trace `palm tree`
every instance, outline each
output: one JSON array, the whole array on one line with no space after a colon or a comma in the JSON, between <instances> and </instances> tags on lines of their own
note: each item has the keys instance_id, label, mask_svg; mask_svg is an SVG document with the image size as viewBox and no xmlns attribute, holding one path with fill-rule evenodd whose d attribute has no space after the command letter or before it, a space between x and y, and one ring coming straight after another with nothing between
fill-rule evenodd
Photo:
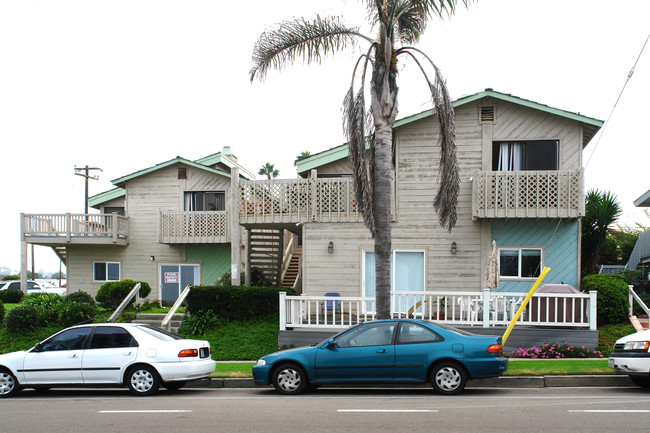
<instances>
[{"instance_id":1,"label":"palm tree","mask_svg":"<svg viewBox=\"0 0 650 433\"><path fill-rule=\"evenodd\" d=\"M377 36L373 38L362 34L358 27L345 26L338 17L316 18L310 21L301 18L281 23L274 29L264 32L254 46L250 79L263 79L269 69L280 69L300 58L310 63L319 62L324 55L363 44L368 46L360 55L353 70L352 81L343 103L343 122L349 148L349 157L353 171L357 204L363 212L364 221L374 239L375 263L376 312L378 318L390 318L391 196L390 172L392 165L392 130L398 111L397 58L411 59L422 72L430 91L440 129L440 173L439 190L432 204L438 212L440 224L448 230L454 226L457 218L456 207L460 180L456 161L454 111L445 83L438 68L425 53L409 45L418 41L431 18L453 15L458 0L365 0L370 25ZM370 102L365 101L367 91L370 95ZM460 0L466 5L472 0Z\"/></svg>"},{"instance_id":2,"label":"palm tree","mask_svg":"<svg viewBox=\"0 0 650 433\"><path fill-rule=\"evenodd\" d=\"M295 158L294 162L294 166L296 166L298 161L310 157L311 155L309 151L303 151Z\"/></svg>"},{"instance_id":3,"label":"palm tree","mask_svg":"<svg viewBox=\"0 0 650 433\"><path fill-rule=\"evenodd\" d=\"M609 192L602 192L596 189L588 190L585 200L585 216L582 220L582 246L581 250L582 260L582 275L584 276L595 273L601 258L601 251L611 227L622 213L622 209L618 201L617 196Z\"/></svg>"},{"instance_id":4,"label":"palm tree","mask_svg":"<svg viewBox=\"0 0 650 433\"><path fill-rule=\"evenodd\" d=\"M260 169L258 173L260 175L266 175L268 180L270 180L273 178L277 178L279 174L279 170L275 169L273 164L269 162L265 163Z\"/></svg>"}]
</instances>

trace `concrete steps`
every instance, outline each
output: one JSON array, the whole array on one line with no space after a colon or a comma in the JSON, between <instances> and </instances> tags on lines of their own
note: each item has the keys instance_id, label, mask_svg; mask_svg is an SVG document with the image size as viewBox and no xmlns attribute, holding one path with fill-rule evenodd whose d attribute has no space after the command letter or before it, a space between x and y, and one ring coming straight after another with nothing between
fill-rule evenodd
<instances>
[{"instance_id":1,"label":"concrete steps","mask_svg":"<svg viewBox=\"0 0 650 433\"><path fill-rule=\"evenodd\" d=\"M138 323L147 324L160 327L162 322L167 314L161 313L138 313L135 320L132 321L132 323ZM184 313L175 313L172 317L170 324L171 328L171 332L176 333L182 324L184 319Z\"/></svg>"}]
</instances>

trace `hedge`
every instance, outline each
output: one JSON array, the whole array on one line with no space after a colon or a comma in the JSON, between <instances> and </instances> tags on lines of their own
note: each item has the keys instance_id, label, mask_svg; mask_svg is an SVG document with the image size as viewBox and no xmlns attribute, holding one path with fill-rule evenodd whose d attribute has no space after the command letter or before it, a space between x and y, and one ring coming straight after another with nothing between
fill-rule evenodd
<instances>
[{"instance_id":1,"label":"hedge","mask_svg":"<svg viewBox=\"0 0 650 433\"><path fill-rule=\"evenodd\" d=\"M243 320L262 317L272 314L277 314L279 310L279 292L286 292L290 295L296 294L293 290L281 287L212 286L193 286L186 299L187 310L191 315L203 311L211 311L221 320Z\"/></svg>"},{"instance_id":2,"label":"hedge","mask_svg":"<svg viewBox=\"0 0 650 433\"><path fill-rule=\"evenodd\" d=\"M139 290L139 294L140 298L145 298L150 294L151 289L148 283L143 281L136 281L128 279L117 281L113 281L105 283L100 287L95 297L96 301L104 308L117 308L124 299L135 286L138 282L142 284ZM132 299L129 305L134 303L135 299Z\"/></svg>"},{"instance_id":3,"label":"hedge","mask_svg":"<svg viewBox=\"0 0 650 433\"><path fill-rule=\"evenodd\" d=\"M581 290L585 292L597 290L597 317L598 325L615 324L623 323L628 321L629 309L628 293L629 289L625 281L613 275L602 274L586 275L581 282Z\"/></svg>"}]
</instances>

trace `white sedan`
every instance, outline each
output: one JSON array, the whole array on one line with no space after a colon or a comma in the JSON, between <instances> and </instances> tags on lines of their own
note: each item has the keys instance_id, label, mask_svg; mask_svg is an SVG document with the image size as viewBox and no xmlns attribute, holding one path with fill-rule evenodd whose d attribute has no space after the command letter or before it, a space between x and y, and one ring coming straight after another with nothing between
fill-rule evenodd
<instances>
[{"instance_id":1,"label":"white sedan","mask_svg":"<svg viewBox=\"0 0 650 433\"><path fill-rule=\"evenodd\" d=\"M650 330L645 330L621 338L616 341L613 352L609 355L609 366L615 369L618 374L627 374L635 384L645 388L650 388Z\"/></svg>"},{"instance_id":2,"label":"white sedan","mask_svg":"<svg viewBox=\"0 0 650 433\"><path fill-rule=\"evenodd\" d=\"M148 325L131 323L108 323L75 326L59 332L28 350L0 355L0 397L10 397L22 388L47 389L54 387L103 386L126 386L133 394L143 396L156 393L161 386L173 391L178 390L188 382L208 377L214 371L216 362L211 359L211 350L208 342L183 338L159 328Z\"/></svg>"}]
</instances>

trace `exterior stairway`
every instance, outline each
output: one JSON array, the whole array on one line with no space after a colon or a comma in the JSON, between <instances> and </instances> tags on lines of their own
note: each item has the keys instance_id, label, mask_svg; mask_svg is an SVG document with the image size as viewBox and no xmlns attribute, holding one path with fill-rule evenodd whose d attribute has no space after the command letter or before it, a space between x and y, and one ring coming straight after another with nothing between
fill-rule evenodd
<instances>
[{"instance_id":1,"label":"exterior stairway","mask_svg":"<svg viewBox=\"0 0 650 433\"><path fill-rule=\"evenodd\" d=\"M301 251L295 251L291 256L287 269L282 279L281 286L287 288L293 288L298 277L300 269L300 265L302 253Z\"/></svg>"},{"instance_id":2,"label":"exterior stairway","mask_svg":"<svg viewBox=\"0 0 650 433\"><path fill-rule=\"evenodd\" d=\"M273 286L279 283L282 260L283 240L282 242L283 231L266 229L262 230L254 229L249 230L249 240L248 257L251 268L256 268L260 270Z\"/></svg>"},{"instance_id":3,"label":"exterior stairway","mask_svg":"<svg viewBox=\"0 0 650 433\"><path fill-rule=\"evenodd\" d=\"M135 320L132 321L132 323L138 323L147 324L159 327L161 327L161 323L167 314L161 313L138 313ZM184 314L180 313L177 313L172 316L170 323L171 328L171 332L177 333L184 319Z\"/></svg>"}]
</instances>

